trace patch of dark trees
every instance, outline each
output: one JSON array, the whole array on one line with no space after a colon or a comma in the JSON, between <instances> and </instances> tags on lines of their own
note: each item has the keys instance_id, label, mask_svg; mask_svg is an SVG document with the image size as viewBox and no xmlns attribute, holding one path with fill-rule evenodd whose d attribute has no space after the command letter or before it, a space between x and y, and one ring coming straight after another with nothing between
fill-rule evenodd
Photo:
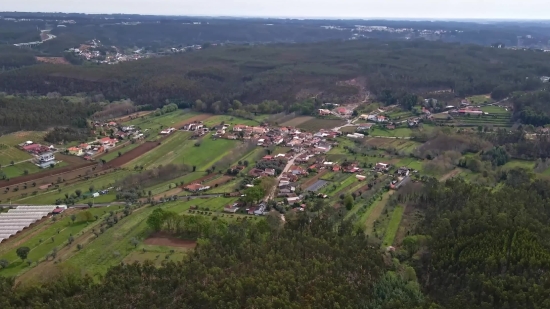
<instances>
[{"instance_id":1,"label":"patch of dark trees","mask_svg":"<svg viewBox=\"0 0 550 309\"><path fill-rule=\"evenodd\" d=\"M87 127L87 118L102 108L97 103L79 103L71 102L66 99L58 98L11 97L0 97L0 133L6 133L23 130L35 130L33 131L45 130L54 126L70 126L83 129Z\"/></svg>"},{"instance_id":2,"label":"patch of dark trees","mask_svg":"<svg viewBox=\"0 0 550 309\"><path fill-rule=\"evenodd\" d=\"M363 90L367 89L385 104L399 104L411 109L416 95L438 90L449 90L461 97L472 95L493 93L495 99L505 98L515 91L529 91L540 87L540 75L550 75L550 65L545 54L531 51L515 51L477 46L418 41L407 42L348 41L337 44L327 43L259 46L231 46L207 49L199 52L125 63L115 66L66 66L42 65L24 68L0 76L0 90L10 93L24 93L31 92L42 94L55 91L65 95L77 93L101 94L109 101L131 98L137 105L149 104L154 108L161 108L168 101L177 104L179 108L195 107L198 111L221 113L231 113L235 111L234 101L238 100L245 106L268 100L276 101L280 108L268 108L274 112L287 111L300 111L295 108L308 98L316 97L316 102L344 102L364 97ZM341 83L354 79L360 84ZM308 113L313 108L305 108ZM196 106L197 99L202 102Z\"/></svg>"}]
</instances>

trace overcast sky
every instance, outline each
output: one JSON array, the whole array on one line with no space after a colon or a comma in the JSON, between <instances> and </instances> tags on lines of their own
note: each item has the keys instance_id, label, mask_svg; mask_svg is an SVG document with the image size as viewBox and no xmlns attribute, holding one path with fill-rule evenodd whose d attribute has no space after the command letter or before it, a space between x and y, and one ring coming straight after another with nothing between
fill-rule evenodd
<instances>
[{"instance_id":1,"label":"overcast sky","mask_svg":"<svg viewBox=\"0 0 550 309\"><path fill-rule=\"evenodd\" d=\"M548 0L371 0L83 0L1 0L0 11L52 12L109 13L127 13L161 15L239 16L284 17L311 17L358 18L423 18L454 19L467 18L490 19L550 19L550 9L548 5Z\"/></svg>"}]
</instances>

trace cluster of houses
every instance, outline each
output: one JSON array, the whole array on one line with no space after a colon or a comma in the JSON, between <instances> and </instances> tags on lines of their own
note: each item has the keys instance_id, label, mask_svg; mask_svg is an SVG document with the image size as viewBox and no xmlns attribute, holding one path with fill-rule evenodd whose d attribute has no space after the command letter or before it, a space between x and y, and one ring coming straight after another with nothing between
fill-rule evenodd
<instances>
[{"instance_id":1,"label":"cluster of houses","mask_svg":"<svg viewBox=\"0 0 550 309\"><path fill-rule=\"evenodd\" d=\"M104 123L96 122L93 123L93 132L95 135L100 128L105 131L109 131L113 133L109 136L112 136L119 139L129 139L138 140L144 138L144 133L133 125L125 126L121 126L117 123L113 121Z\"/></svg>"},{"instance_id":2,"label":"cluster of houses","mask_svg":"<svg viewBox=\"0 0 550 309\"><path fill-rule=\"evenodd\" d=\"M139 140L144 138L144 133L143 133L133 125L127 126L121 126L114 121L102 123L97 121L93 123L93 133L96 134L101 130L105 131L105 134L109 134L109 136L103 137L91 142L67 148L67 153L71 155L82 157L89 159L101 153L106 152L113 148L118 144L120 140L127 139Z\"/></svg>"},{"instance_id":3,"label":"cluster of houses","mask_svg":"<svg viewBox=\"0 0 550 309\"><path fill-rule=\"evenodd\" d=\"M268 213L266 210L267 209L267 205L265 202L261 202L261 203L255 206L250 206L245 209L247 214L259 216L260 215L264 215ZM235 202L224 207L224 212L231 213L235 213L244 206L239 202Z\"/></svg>"},{"instance_id":4,"label":"cluster of houses","mask_svg":"<svg viewBox=\"0 0 550 309\"><path fill-rule=\"evenodd\" d=\"M94 156L101 153L106 152L115 147L120 140L108 137L104 137L93 142L80 144L80 145L68 148L67 151L71 155L84 157L86 159L90 159Z\"/></svg>"},{"instance_id":5,"label":"cluster of houses","mask_svg":"<svg viewBox=\"0 0 550 309\"><path fill-rule=\"evenodd\" d=\"M57 151L53 145L49 146L45 146L38 143L35 143L31 141L26 141L26 142L18 145L22 150L27 152L35 157L33 160L34 164L41 168L45 168L52 167L59 162L56 160L54 152Z\"/></svg>"},{"instance_id":6,"label":"cluster of houses","mask_svg":"<svg viewBox=\"0 0 550 309\"><path fill-rule=\"evenodd\" d=\"M211 130L204 125L202 121L197 121L184 125L181 129L181 130L194 132L193 136L196 137L200 137L205 135ZM224 131L228 127L224 125L222 131ZM218 137L219 135L214 133L213 137Z\"/></svg>"}]
</instances>

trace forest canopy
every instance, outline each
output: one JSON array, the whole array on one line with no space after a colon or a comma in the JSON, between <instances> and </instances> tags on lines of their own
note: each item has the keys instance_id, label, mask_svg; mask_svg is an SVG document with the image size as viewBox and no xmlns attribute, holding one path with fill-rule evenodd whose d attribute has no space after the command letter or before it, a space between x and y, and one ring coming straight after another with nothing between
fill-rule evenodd
<instances>
[{"instance_id":1,"label":"forest canopy","mask_svg":"<svg viewBox=\"0 0 550 309\"><path fill-rule=\"evenodd\" d=\"M321 102L355 102L364 100L368 92L387 104L400 103L410 105L411 93L424 94L439 90L450 90L460 97L471 95L493 93L496 99L501 99L516 91L530 91L541 86L539 76L550 75L550 55L533 51L517 51L468 45L421 41L399 42L385 42L373 40L330 42L306 44L278 44L259 46L234 46L211 48L196 52L124 63L113 66L61 66L42 64L0 74L0 90L10 93L26 93L45 94L49 92L58 92L64 95L79 93L102 95L109 101L130 99L137 105L150 105L154 108L160 108L168 102L176 104L180 107L193 107L200 111L223 113L232 111L235 99L245 106L256 106L247 112L255 112L263 101L276 102L287 111L292 111L294 106L312 97ZM281 112L279 108L269 107L275 112Z\"/></svg>"}]
</instances>

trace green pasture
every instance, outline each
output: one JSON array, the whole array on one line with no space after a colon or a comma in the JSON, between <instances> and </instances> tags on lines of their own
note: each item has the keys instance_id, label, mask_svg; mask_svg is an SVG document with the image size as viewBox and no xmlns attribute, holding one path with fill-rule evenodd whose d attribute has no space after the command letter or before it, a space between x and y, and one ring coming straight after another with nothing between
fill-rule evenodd
<instances>
[{"instance_id":1,"label":"green pasture","mask_svg":"<svg viewBox=\"0 0 550 309\"><path fill-rule=\"evenodd\" d=\"M94 221L88 223L79 221L78 213L85 211L89 211L94 215L101 217L111 209L107 207L101 208L94 208L78 211L74 214L78 217L73 224L70 215L64 215L54 222L51 219L34 228L33 230L41 229L43 224L49 226L16 247L9 250L1 252L0 259L7 259L11 264L5 269L0 270L0 276L14 276L29 268L28 264L24 262L17 256L16 251L18 247L29 247L31 250L28 255L27 259L33 262L36 262L44 259L48 253L52 251L54 247L60 249L66 244L68 239L71 235L76 239L79 233L94 223Z\"/></svg>"},{"instance_id":2,"label":"green pasture","mask_svg":"<svg viewBox=\"0 0 550 309\"><path fill-rule=\"evenodd\" d=\"M402 206L397 206L393 211L389 222L386 228L384 237L383 242L383 246L388 246L392 245L400 225L401 221L404 211L404 207Z\"/></svg>"}]
</instances>

